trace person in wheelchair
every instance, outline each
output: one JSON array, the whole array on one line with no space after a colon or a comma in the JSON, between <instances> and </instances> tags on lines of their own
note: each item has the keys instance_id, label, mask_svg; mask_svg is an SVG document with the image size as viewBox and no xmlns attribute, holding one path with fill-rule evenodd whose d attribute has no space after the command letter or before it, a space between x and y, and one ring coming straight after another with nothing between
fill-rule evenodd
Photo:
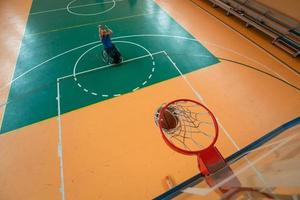
<instances>
[{"instance_id":1,"label":"person in wheelchair","mask_svg":"<svg viewBox=\"0 0 300 200\"><path fill-rule=\"evenodd\" d=\"M99 25L99 36L104 47L104 49L108 56L107 61L108 63L113 64L111 63L118 64L122 62L122 57L120 53L111 40L112 30L105 26L101 25ZM105 57L105 55L102 56ZM106 58L104 58L105 59L106 61Z\"/></svg>"}]
</instances>

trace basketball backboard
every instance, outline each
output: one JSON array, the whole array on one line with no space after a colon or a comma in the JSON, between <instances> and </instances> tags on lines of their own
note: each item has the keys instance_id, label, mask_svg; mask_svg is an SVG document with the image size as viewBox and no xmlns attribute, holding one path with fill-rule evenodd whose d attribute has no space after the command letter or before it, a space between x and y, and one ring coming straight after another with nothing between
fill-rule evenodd
<instances>
[{"instance_id":1,"label":"basketball backboard","mask_svg":"<svg viewBox=\"0 0 300 200\"><path fill-rule=\"evenodd\" d=\"M174 187L165 193L155 198L156 200L165 199L198 199L201 197L207 199L295 199L300 199L300 174L299 170L300 164L300 142L300 118L298 117L266 134L262 137L240 150L225 159L234 173L222 179L220 179L216 185L212 187L207 184L203 175L199 174ZM221 194L218 189L225 186L233 188L231 192ZM211 178L217 179L227 172L223 170L211 175ZM232 179L238 179L239 183L235 185L236 182Z\"/></svg>"}]
</instances>

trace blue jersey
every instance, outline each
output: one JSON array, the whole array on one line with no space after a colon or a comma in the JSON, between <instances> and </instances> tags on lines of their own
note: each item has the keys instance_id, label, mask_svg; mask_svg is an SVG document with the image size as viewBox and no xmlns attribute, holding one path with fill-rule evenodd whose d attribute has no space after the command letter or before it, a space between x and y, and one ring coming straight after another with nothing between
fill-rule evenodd
<instances>
[{"instance_id":1,"label":"blue jersey","mask_svg":"<svg viewBox=\"0 0 300 200\"><path fill-rule=\"evenodd\" d=\"M107 48L105 49L110 48L113 46L112 43L112 42L109 35L107 35L101 38L103 39L101 40L103 44L104 48Z\"/></svg>"}]
</instances>

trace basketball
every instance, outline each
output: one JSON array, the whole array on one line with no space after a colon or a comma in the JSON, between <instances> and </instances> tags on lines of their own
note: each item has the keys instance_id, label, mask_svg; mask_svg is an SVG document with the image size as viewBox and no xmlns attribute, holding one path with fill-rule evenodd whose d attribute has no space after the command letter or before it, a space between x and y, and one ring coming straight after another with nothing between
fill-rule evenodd
<instances>
[{"instance_id":1,"label":"basketball","mask_svg":"<svg viewBox=\"0 0 300 200\"><path fill-rule=\"evenodd\" d=\"M160 114L162 115L160 119L161 119L161 126L166 132L170 133L176 128L178 123L178 119L176 115L174 115L173 111L172 113L172 109L169 108L165 109L163 113Z\"/></svg>"}]
</instances>

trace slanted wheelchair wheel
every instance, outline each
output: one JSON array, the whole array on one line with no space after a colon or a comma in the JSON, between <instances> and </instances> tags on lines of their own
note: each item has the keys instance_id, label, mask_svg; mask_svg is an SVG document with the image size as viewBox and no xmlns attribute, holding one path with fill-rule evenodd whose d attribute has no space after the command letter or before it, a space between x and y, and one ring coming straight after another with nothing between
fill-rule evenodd
<instances>
[{"instance_id":1,"label":"slanted wheelchair wheel","mask_svg":"<svg viewBox=\"0 0 300 200\"><path fill-rule=\"evenodd\" d=\"M113 62L113 60L108 54L105 50L102 50L102 59L105 63L110 64L114 63Z\"/></svg>"},{"instance_id":2,"label":"slanted wheelchair wheel","mask_svg":"<svg viewBox=\"0 0 300 200\"><path fill-rule=\"evenodd\" d=\"M109 56L108 55L106 51L104 50L102 50L102 58L103 62L108 63Z\"/></svg>"}]
</instances>

